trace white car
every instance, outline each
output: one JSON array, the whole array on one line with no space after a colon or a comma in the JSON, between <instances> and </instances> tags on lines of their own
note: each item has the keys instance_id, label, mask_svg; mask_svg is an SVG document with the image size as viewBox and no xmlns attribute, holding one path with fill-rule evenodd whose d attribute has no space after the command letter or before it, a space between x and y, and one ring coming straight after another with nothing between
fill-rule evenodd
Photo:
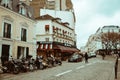
<instances>
[{"instance_id":1,"label":"white car","mask_svg":"<svg viewBox=\"0 0 120 80\"><path fill-rule=\"evenodd\" d=\"M96 54L94 53L88 53L88 57L91 58L92 57L96 57Z\"/></svg>"}]
</instances>

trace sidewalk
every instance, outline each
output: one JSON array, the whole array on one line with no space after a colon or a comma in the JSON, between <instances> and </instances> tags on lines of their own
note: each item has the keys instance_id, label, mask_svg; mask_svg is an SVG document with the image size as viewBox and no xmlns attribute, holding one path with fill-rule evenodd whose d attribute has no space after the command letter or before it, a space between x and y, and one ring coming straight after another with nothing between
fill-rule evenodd
<instances>
[{"instance_id":1,"label":"sidewalk","mask_svg":"<svg viewBox=\"0 0 120 80\"><path fill-rule=\"evenodd\" d=\"M107 55L105 58L105 61L112 61L113 63L113 67L111 67L111 69L109 73L109 77L108 75L109 79L107 80L120 80L120 59L119 57L118 66L119 69L118 70L117 79L115 79L115 66L114 66L116 61L116 57L115 56L111 56Z\"/></svg>"},{"instance_id":2,"label":"sidewalk","mask_svg":"<svg viewBox=\"0 0 120 80\"><path fill-rule=\"evenodd\" d=\"M113 63L113 67L111 69L111 71L110 71L108 80L115 80L115 71L114 70L115 58L116 57L107 55L105 59L106 60L114 62Z\"/></svg>"}]
</instances>

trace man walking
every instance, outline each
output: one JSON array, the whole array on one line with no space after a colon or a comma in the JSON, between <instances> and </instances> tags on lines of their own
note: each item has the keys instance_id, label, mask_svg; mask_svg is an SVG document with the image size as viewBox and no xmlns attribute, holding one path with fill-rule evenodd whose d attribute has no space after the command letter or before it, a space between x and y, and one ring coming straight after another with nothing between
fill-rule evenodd
<instances>
[{"instance_id":1,"label":"man walking","mask_svg":"<svg viewBox=\"0 0 120 80\"><path fill-rule=\"evenodd\" d=\"M85 56L85 63L88 63L88 55L86 51Z\"/></svg>"}]
</instances>

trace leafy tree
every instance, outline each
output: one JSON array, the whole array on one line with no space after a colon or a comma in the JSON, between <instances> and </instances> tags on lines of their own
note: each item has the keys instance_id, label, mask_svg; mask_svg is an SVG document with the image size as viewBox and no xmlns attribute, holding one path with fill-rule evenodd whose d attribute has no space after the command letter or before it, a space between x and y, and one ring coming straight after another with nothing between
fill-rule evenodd
<instances>
[{"instance_id":1,"label":"leafy tree","mask_svg":"<svg viewBox=\"0 0 120 80\"><path fill-rule=\"evenodd\" d=\"M107 54L108 50L113 50L113 48L116 52L118 46L120 46L120 33L114 32L109 32L105 33L102 33L101 36L102 45L103 47L106 51Z\"/></svg>"}]
</instances>

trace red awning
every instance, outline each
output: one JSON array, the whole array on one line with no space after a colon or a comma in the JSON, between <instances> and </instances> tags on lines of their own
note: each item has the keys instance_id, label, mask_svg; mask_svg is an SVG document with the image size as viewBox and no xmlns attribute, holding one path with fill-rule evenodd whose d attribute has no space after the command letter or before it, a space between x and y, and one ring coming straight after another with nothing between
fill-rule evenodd
<instances>
[{"instance_id":1,"label":"red awning","mask_svg":"<svg viewBox=\"0 0 120 80\"><path fill-rule=\"evenodd\" d=\"M38 50L52 50L52 44L39 44L39 46Z\"/></svg>"},{"instance_id":2,"label":"red awning","mask_svg":"<svg viewBox=\"0 0 120 80\"><path fill-rule=\"evenodd\" d=\"M70 49L74 52L78 52L80 51L76 48L72 48Z\"/></svg>"},{"instance_id":3,"label":"red awning","mask_svg":"<svg viewBox=\"0 0 120 80\"><path fill-rule=\"evenodd\" d=\"M75 48L67 47L59 45L55 45L53 48L53 49L57 49L61 51L62 52L71 52L69 53L74 52L79 52L79 50Z\"/></svg>"}]
</instances>

